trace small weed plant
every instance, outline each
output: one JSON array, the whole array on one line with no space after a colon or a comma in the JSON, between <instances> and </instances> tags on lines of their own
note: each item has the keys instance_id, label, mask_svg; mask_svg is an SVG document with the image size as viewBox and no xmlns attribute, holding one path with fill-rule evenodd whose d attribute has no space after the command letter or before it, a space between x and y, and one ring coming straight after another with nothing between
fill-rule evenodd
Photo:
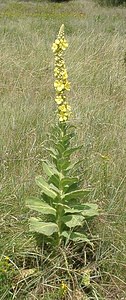
<instances>
[{"instance_id":1,"label":"small weed plant","mask_svg":"<svg viewBox=\"0 0 126 300\"><path fill-rule=\"evenodd\" d=\"M13 278L16 274L16 271L13 265L8 256L4 257L1 257L0 262L0 294L4 293L5 292L6 294L6 289L11 287Z\"/></svg>"},{"instance_id":2,"label":"small weed plant","mask_svg":"<svg viewBox=\"0 0 126 300\"><path fill-rule=\"evenodd\" d=\"M31 217L29 221L30 225L30 231L31 231L46 237L56 247L62 243L66 244L71 240L75 242L84 242L91 243L90 237L88 237L85 224L91 219L98 215L98 204L87 202L88 196L91 192L90 188L80 189L80 178L74 174L76 174L75 169L80 161L73 162L71 156L82 146L73 146L72 140L75 134L75 127L69 123L72 114L70 105L68 105L66 98L66 94L70 89L70 82L69 82L63 54L68 46L68 44L64 37L64 25L62 25L60 29L57 37L52 47L55 58L54 76L55 76L54 86L56 94L55 101L57 105L57 113L58 119L55 126L53 128L50 140L50 144L47 150L50 155L50 160L43 161L43 171L46 176L37 176L35 180L37 185L40 187L41 191L40 197L31 197L26 200L26 205L32 210L38 213L38 216Z\"/></svg>"}]
</instances>

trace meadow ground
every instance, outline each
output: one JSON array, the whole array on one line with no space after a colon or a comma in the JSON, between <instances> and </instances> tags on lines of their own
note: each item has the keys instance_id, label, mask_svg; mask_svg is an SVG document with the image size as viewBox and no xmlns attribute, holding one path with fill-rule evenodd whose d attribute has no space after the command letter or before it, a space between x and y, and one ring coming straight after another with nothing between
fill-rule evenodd
<instances>
[{"instance_id":1,"label":"meadow ground","mask_svg":"<svg viewBox=\"0 0 126 300\"><path fill-rule=\"evenodd\" d=\"M25 198L30 195L35 195L38 191L34 182L35 176L42 173L42 164L41 159L46 158L47 154L44 147L50 127L54 122L55 109L53 81L53 66L54 60L51 46L62 23L65 23L65 34L69 44L65 59L72 87L69 96L69 101L72 107L73 115L71 122L77 126L77 143L82 143L83 147L78 155L84 159L79 171L83 180L83 185L88 184L93 188L92 201L97 201L100 209L100 215L93 224L92 233L97 238L97 246L93 254L95 258L91 265L93 269L91 283L93 292L90 297L88 292L84 293L78 282L73 294L69 294L65 299L101 299L112 300L117 299L122 300L126 299L126 200L125 196L126 186L126 102L126 44L125 40L126 26L126 8L122 7L114 8L101 8L91 1L80 0L58 3L46 1L20 1L0 0L0 39L1 43L0 50L1 62L0 83L1 102L0 106L1 150L1 166L2 174L1 181L0 226L1 230L0 251L1 258L0 267L0 299L60 299L57 293L58 287L57 272L55 268L56 263L60 261L60 254L48 261L47 256L42 262L42 272L39 268L41 255L37 248L33 237L28 230L28 223L29 211L25 206ZM9 257L10 267L6 266L5 256ZM53 266L50 273L50 264ZM8 270L6 275L3 270Z\"/></svg>"}]
</instances>

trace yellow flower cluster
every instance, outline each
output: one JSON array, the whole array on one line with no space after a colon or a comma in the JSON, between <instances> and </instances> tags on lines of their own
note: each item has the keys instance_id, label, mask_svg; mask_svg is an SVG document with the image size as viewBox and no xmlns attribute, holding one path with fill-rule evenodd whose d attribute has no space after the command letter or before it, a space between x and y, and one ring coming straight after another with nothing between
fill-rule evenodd
<instances>
[{"instance_id":1,"label":"yellow flower cluster","mask_svg":"<svg viewBox=\"0 0 126 300\"><path fill-rule=\"evenodd\" d=\"M55 63L54 74L55 78L54 85L56 93L56 96L55 101L58 105L58 114L59 120L60 122L67 121L69 117L71 114L71 108L66 101L66 99L65 92L70 90L70 83L68 80L68 76L63 57L63 52L68 46L68 44L64 37L64 25L62 25L59 31L57 38L53 44L52 47L55 57Z\"/></svg>"},{"instance_id":2,"label":"yellow flower cluster","mask_svg":"<svg viewBox=\"0 0 126 300\"><path fill-rule=\"evenodd\" d=\"M66 294L68 290L68 286L62 281L61 285L61 289L62 295L65 295Z\"/></svg>"}]
</instances>

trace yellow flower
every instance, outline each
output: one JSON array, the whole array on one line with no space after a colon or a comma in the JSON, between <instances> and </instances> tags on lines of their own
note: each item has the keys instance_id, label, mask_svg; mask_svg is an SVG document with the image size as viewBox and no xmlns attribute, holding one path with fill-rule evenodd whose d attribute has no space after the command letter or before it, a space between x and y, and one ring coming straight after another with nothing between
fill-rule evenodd
<instances>
[{"instance_id":1,"label":"yellow flower","mask_svg":"<svg viewBox=\"0 0 126 300\"><path fill-rule=\"evenodd\" d=\"M62 74L63 81L64 79L65 81L68 77L68 75L66 69L65 69Z\"/></svg>"},{"instance_id":2,"label":"yellow flower","mask_svg":"<svg viewBox=\"0 0 126 300\"><path fill-rule=\"evenodd\" d=\"M60 105L58 108L60 111L65 112L67 111L67 109L65 105L63 104L64 105Z\"/></svg>"},{"instance_id":3,"label":"yellow flower","mask_svg":"<svg viewBox=\"0 0 126 300\"><path fill-rule=\"evenodd\" d=\"M71 106L70 105L66 105L67 110L70 111L71 111Z\"/></svg>"},{"instance_id":4,"label":"yellow flower","mask_svg":"<svg viewBox=\"0 0 126 300\"><path fill-rule=\"evenodd\" d=\"M68 288L67 284L65 284L62 280L61 286L61 290L63 295L65 295L67 292Z\"/></svg>"},{"instance_id":5,"label":"yellow flower","mask_svg":"<svg viewBox=\"0 0 126 300\"><path fill-rule=\"evenodd\" d=\"M59 106L63 101L63 98L60 94L59 96L56 96L55 101Z\"/></svg>"},{"instance_id":6,"label":"yellow flower","mask_svg":"<svg viewBox=\"0 0 126 300\"><path fill-rule=\"evenodd\" d=\"M5 260L9 261L11 259L7 256L5 256Z\"/></svg>"},{"instance_id":7,"label":"yellow flower","mask_svg":"<svg viewBox=\"0 0 126 300\"><path fill-rule=\"evenodd\" d=\"M60 42L58 39L56 39L52 46L53 53L54 52L56 52L58 50Z\"/></svg>"},{"instance_id":8,"label":"yellow flower","mask_svg":"<svg viewBox=\"0 0 126 300\"><path fill-rule=\"evenodd\" d=\"M55 78L60 72L58 67L57 67L54 68L54 72Z\"/></svg>"},{"instance_id":9,"label":"yellow flower","mask_svg":"<svg viewBox=\"0 0 126 300\"><path fill-rule=\"evenodd\" d=\"M64 37L64 24L62 24L59 31L58 38L62 39L60 38Z\"/></svg>"},{"instance_id":10,"label":"yellow flower","mask_svg":"<svg viewBox=\"0 0 126 300\"><path fill-rule=\"evenodd\" d=\"M70 82L66 81L65 85L65 89L68 91L70 91Z\"/></svg>"},{"instance_id":11,"label":"yellow flower","mask_svg":"<svg viewBox=\"0 0 126 300\"><path fill-rule=\"evenodd\" d=\"M60 92L64 89L64 83L61 81L57 80L54 82L54 86L57 91Z\"/></svg>"},{"instance_id":12,"label":"yellow flower","mask_svg":"<svg viewBox=\"0 0 126 300\"><path fill-rule=\"evenodd\" d=\"M56 52L58 47L56 43L53 43L52 48L53 52Z\"/></svg>"},{"instance_id":13,"label":"yellow flower","mask_svg":"<svg viewBox=\"0 0 126 300\"><path fill-rule=\"evenodd\" d=\"M67 121L69 117L71 114L71 109L70 105L68 105L66 101L66 97L65 92L70 90L70 83L68 80L68 76L63 56L63 52L68 46L68 44L64 37L64 26L63 24L60 28L59 33L54 43L53 44L52 49L54 53L55 57L55 62L54 75L56 79L54 82L54 85L56 93L55 101L58 105L58 114L59 120L60 122Z\"/></svg>"},{"instance_id":14,"label":"yellow flower","mask_svg":"<svg viewBox=\"0 0 126 300\"><path fill-rule=\"evenodd\" d=\"M59 121L61 122L69 120L68 119L68 114L62 111L60 111L59 115L58 113L59 117Z\"/></svg>"},{"instance_id":15,"label":"yellow flower","mask_svg":"<svg viewBox=\"0 0 126 300\"><path fill-rule=\"evenodd\" d=\"M61 39L60 42L60 46L63 51L68 47L68 44L66 40L65 39Z\"/></svg>"},{"instance_id":16,"label":"yellow flower","mask_svg":"<svg viewBox=\"0 0 126 300\"><path fill-rule=\"evenodd\" d=\"M58 46L60 44L60 40L58 39L56 39L55 42Z\"/></svg>"}]
</instances>

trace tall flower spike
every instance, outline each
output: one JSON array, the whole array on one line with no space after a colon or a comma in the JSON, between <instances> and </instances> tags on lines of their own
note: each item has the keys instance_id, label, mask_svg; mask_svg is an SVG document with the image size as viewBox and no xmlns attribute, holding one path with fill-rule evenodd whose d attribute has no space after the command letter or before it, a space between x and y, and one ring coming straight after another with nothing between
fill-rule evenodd
<instances>
[{"instance_id":1,"label":"tall flower spike","mask_svg":"<svg viewBox=\"0 0 126 300\"><path fill-rule=\"evenodd\" d=\"M64 24L61 25L63 26L61 26L57 37L55 41L52 46L52 50L53 50L55 57L55 58L54 76L55 76L54 86L56 93L55 102L57 103L58 107L58 114L59 122L67 122L71 114L71 108L66 101L66 91L69 91L70 89L70 83L68 80L68 76L63 56L63 51L65 51L68 46L68 44L64 37Z\"/></svg>"}]
</instances>

